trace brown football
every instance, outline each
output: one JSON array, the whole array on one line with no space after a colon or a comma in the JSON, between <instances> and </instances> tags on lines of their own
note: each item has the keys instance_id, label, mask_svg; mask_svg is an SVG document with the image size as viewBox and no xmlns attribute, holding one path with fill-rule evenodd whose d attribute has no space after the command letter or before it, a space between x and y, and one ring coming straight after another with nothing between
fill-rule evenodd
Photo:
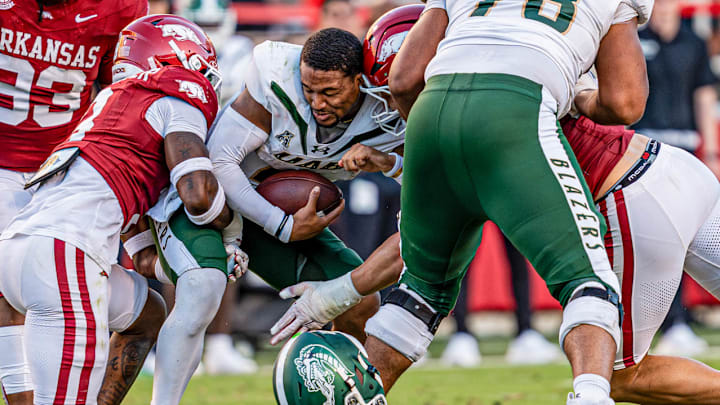
<instances>
[{"instance_id":1,"label":"brown football","mask_svg":"<svg viewBox=\"0 0 720 405\"><path fill-rule=\"evenodd\" d=\"M329 180L319 174L305 170L287 170L269 176L257 186L256 191L271 203L281 208L288 214L293 214L301 208L306 205L311 190L316 186L320 186L320 194L317 204L317 211L327 214L339 205L343 198L342 191Z\"/></svg>"}]
</instances>

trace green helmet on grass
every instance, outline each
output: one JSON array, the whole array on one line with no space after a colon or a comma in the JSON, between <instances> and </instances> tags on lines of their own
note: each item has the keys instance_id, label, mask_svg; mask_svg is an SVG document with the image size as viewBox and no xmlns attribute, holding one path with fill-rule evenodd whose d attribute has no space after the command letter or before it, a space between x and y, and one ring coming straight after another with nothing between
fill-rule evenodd
<instances>
[{"instance_id":1,"label":"green helmet on grass","mask_svg":"<svg viewBox=\"0 0 720 405\"><path fill-rule=\"evenodd\" d=\"M321 331L311 331L297 335L289 340L282 349L276 361L273 376L275 398L280 405L387 405L382 382L378 372L370 363L364 347L354 338L341 332Z\"/></svg>"}]
</instances>

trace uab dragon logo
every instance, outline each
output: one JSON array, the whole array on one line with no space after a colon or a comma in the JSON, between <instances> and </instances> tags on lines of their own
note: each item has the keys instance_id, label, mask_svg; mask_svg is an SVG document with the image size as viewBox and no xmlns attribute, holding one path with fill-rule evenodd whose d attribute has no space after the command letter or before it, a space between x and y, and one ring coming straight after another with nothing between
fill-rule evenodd
<instances>
[{"instance_id":1,"label":"uab dragon logo","mask_svg":"<svg viewBox=\"0 0 720 405\"><path fill-rule=\"evenodd\" d=\"M176 80L179 84L179 91L187 94L189 98L195 98L200 100L204 103L207 103L207 98L204 90L201 85L195 82L182 80Z\"/></svg>"},{"instance_id":2,"label":"uab dragon logo","mask_svg":"<svg viewBox=\"0 0 720 405\"><path fill-rule=\"evenodd\" d=\"M163 33L163 37L172 37L178 41L185 41L189 40L199 45L203 45L195 32L191 29L185 26L178 24L162 24L155 26L161 29Z\"/></svg>"},{"instance_id":3,"label":"uab dragon logo","mask_svg":"<svg viewBox=\"0 0 720 405\"><path fill-rule=\"evenodd\" d=\"M325 396L326 400L322 405L335 405L334 386L335 375L338 374L342 376L354 377L354 373L347 368L339 358L332 350L325 346L317 344L313 344L305 347L301 350L298 357L294 361L296 367L299 374L303 379L305 386L309 392L320 392Z\"/></svg>"},{"instance_id":4,"label":"uab dragon logo","mask_svg":"<svg viewBox=\"0 0 720 405\"><path fill-rule=\"evenodd\" d=\"M395 54L399 51L401 45L407 35L409 31L403 31L405 32L398 33L391 36L385 41L382 43L379 55L377 61L379 63L385 62L389 57Z\"/></svg>"}]
</instances>

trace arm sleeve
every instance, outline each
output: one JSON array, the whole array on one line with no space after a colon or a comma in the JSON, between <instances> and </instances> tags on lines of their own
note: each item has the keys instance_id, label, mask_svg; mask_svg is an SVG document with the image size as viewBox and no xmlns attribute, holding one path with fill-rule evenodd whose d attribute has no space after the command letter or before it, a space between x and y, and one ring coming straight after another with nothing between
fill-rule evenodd
<instances>
[{"instance_id":1,"label":"arm sleeve","mask_svg":"<svg viewBox=\"0 0 720 405\"><path fill-rule=\"evenodd\" d=\"M613 18L612 24L624 23L636 17L638 18L638 25L646 24L650 17L652 12L654 1L652 0L622 0L618 6L618 7Z\"/></svg>"},{"instance_id":2,"label":"arm sleeve","mask_svg":"<svg viewBox=\"0 0 720 405\"><path fill-rule=\"evenodd\" d=\"M206 120L203 114L199 109L184 101L174 97L167 96L153 102L145 113L145 119L153 128L158 133L164 138L167 134L175 132L189 132L197 135L204 141L207 134Z\"/></svg>"},{"instance_id":3,"label":"arm sleeve","mask_svg":"<svg viewBox=\"0 0 720 405\"><path fill-rule=\"evenodd\" d=\"M254 189L240 165L249 153L261 147L268 138L268 134L257 127L228 105L221 113L216 122L211 136L208 142L208 147L213 166L213 170L216 177L225 190L228 206L234 211L263 227L266 232L285 242L289 240L292 229L292 216L288 217L287 221L280 231L279 229L286 215L283 210L269 202L258 193Z\"/></svg>"},{"instance_id":4,"label":"arm sleeve","mask_svg":"<svg viewBox=\"0 0 720 405\"><path fill-rule=\"evenodd\" d=\"M271 107L269 101L266 97L262 77L257 62L259 55L256 46L256 51L253 52L253 56L245 73L245 85L249 93L252 97L254 99L267 110L271 112Z\"/></svg>"}]
</instances>

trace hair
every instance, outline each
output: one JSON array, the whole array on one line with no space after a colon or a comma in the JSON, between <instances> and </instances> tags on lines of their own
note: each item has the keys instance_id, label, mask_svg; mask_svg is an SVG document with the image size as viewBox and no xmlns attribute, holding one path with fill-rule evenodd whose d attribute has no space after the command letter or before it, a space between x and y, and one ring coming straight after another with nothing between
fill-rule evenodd
<instances>
[{"instance_id":1,"label":"hair","mask_svg":"<svg viewBox=\"0 0 720 405\"><path fill-rule=\"evenodd\" d=\"M363 53L362 46L358 38L349 32L338 28L326 28L315 33L308 38L303 47L301 55L301 61L311 68L326 71L341 71L347 76L353 76L362 72L363 66Z\"/></svg>"}]
</instances>

